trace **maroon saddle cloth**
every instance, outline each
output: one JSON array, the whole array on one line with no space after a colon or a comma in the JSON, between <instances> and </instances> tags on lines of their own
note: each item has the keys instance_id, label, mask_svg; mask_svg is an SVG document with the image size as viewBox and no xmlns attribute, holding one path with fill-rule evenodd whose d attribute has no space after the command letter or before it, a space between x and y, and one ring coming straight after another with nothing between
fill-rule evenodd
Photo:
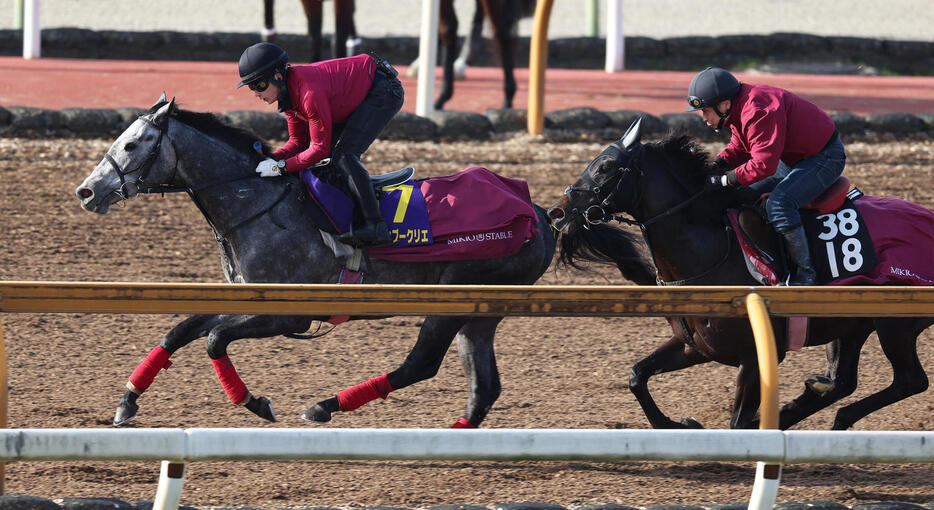
<instances>
[{"instance_id":1,"label":"maroon saddle cloth","mask_svg":"<svg viewBox=\"0 0 934 510\"><path fill-rule=\"evenodd\" d=\"M472 260L509 256L517 253L525 242L538 234L537 223L538 217L532 204L527 183L521 180L502 177L483 167L469 167L453 175L422 180L418 183L426 204L433 244L400 247L392 246L368 248L368 252L372 258L405 262Z\"/></svg>"}]
</instances>

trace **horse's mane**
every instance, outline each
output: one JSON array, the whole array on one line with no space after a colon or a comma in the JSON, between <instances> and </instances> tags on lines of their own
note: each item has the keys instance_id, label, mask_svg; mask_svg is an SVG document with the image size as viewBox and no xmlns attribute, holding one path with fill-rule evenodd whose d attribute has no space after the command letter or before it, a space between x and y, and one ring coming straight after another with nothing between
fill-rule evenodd
<instances>
[{"instance_id":1,"label":"horse's mane","mask_svg":"<svg viewBox=\"0 0 934 510\"><path fill-rule=\"evenodd\" d=\"M669 171L678 172L683 181L693 186L692 193L701 190L704 185L707 164L711 161L711 155L690 136L678 133L658 142L645 144L646 150L659 156L668 166ZM688 210L688 217L700 220L711 218L719 219L727 208L734 207L743 204L752 204L758 199L760 194L744 187L738 188L725 188L717 192L710 192L701 200L696 201Z\"/></svg>"},{"instance_id":2,"label":"horse's mane","mask_svg":"<svg viewBox=\"0 0 934 510\"><path fill-rule=\"evenodd\" d=\"M676 134L654 143L645 144L645 148L649 151L660 155L669 160L674 160L675 164L670 167L675 171L679 171L687 178L702 184L703 169L710 159L710 154L693 140L690 136L683 134Z\"/></svg>"},{"instance_id":3,"label":"horse's mane","mask_svg":"<svg viewBox=\"0 0 934 510\"><path fill-rule=\"evenodd\" d=\"M656 281L655 265L643 255L643 243L639 235L605 224L597 224L569 235L561 234L558 265L583 270L587 269L579 265L577 261L584 261L616 265L625 278L639 285L654 285Z\"/></svg>"},{"instance_id":4,"label":"horse's mane","mask_svg":"<svg viewBox=\"0 0 934 510\"><path fill-rule=\"evenodd\" d=\"M263 154L271 155L271 148L256 134L249 129L229 124L221 117L213 113L203 112L195 112L178 108L173 108L170 115L177 120L193 128L233 147L246 151L252 151L253 144L257 141L263 142ZM148 113L152 114L166 103L160 102L153 106Z\"/></svg>"}]
</instances>

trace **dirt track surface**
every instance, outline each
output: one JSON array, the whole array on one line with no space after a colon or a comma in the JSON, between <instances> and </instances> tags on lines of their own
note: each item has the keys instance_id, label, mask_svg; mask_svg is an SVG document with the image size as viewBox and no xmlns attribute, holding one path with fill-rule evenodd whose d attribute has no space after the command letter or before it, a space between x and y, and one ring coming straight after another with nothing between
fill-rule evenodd
<instances>
[{"instance_id":1,"label":"dirt track surface","mask_svg":"<svg viewBox=\"0 0 934 510\"><path fill-rule=\"evenodd\" d=\"M422 507L440 504L493 505L500 502L537 501L567 505L614 503L636 506L670 504L706 505L748 501L756 467L751 464L705 463L589 463L581 462L513 463L328 461L324 462L203 462L189 465L181 503L196 506L373 506ZM0 139L0 170L5 185L0 190L0 280L221 282L217 250L208 226L186 196L144 197L101 217L80 210L73 190L101 159L112 140L56 140ZM396 368L414 342L419 318L395 318L352 323L321 339L309 341L276 338L235 342L230 355L251 391L271 397L281 422L270 425L228 402L199 341L175 354L172 369L161 373L141 401L136 427L311 427L299 417L307 406L340 390ZM483 426L493 428L646 428L648 424L627 388L629 368L667 338L666 325L658 318L507 318L499 328L497 353L504 391ZM109 427L128 375L180 317L165 315L10 314L3 317L3 334L9 359L10 428ZM486 143L453 144L377 142L368 153L367 166L374 174L413 164L421 176L444 175L471 165L482 165L507 176L529 180L533 201L548 206L599 151L604 143L540 143L524 137ZM849 505L875 501L934 502L934 468L930 465L799 465L785 468L777 501L829 500ZM159 467L156 463L75 462L31 462L6 465L6 493L49 497L115 497L129 502L154 498ZM466 400L465 380L455 352L450 353L435 378L394 393L355 412L336 414L331 427L447 427L462 415ZM866 194L898 196L934 209L931 174L934 142L892 143L849 143L847 173ZM651 388L662 409L674 419L692 415L711 428L728 427L735 369L710 364L652 378ZM860 430L934 430L934 392L929 391L870 415L855 426ZM780 371L782 402L797 396L805 376L823 370L824 355L818 347L789 354ZM864 347L860 385L846 405L890 383L890 370L874 337ZM629 284L602 267L595 272L549 271L540 284ZM804 421L798 429L827 429L833 419L833 408ZM929 331L919 338L922 363L931 369L934 344Z\"/></svg>"}]
</instances>

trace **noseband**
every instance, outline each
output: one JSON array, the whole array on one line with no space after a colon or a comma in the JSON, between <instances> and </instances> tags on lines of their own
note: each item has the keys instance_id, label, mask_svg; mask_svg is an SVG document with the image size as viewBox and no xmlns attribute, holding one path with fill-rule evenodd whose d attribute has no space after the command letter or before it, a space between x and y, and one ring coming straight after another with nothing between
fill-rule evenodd
<instances>
[{"instance_id":1,"label":"noseband","mask_svg":"<svg viewBox=\"0 0 934 510\"><path fill-rule=\"evenodd\" d=\"M120 179L120 186L111 192L117 195L123 200L127 200L141 193L151 193L158 192L161 187L148 185L145 181L161 149L162 142L168 127L167 120L161 127L148 117L142 116L138 118L157 130L159 134L152 148L145 158L132 170L124 170L108 151L104 156ZM135 180L129 181L126 176L139 172ZM130 195L130 184L137 189L135 194Z\"/></svg>"},{"instance_id":2,"label":"noseband","mask_svg":"<svg viewBox=\"0 0 934 510\"><path fill-rule=\"evenodd\" d=\"M587 193L599 199L605 189L611 189L599 204L595 204L588 207L582 212L575 207L569 212L573 215L580 215L584 221L583 228L588 229L593 225L597 225L612 220L629 224L638 224L624 217L607 212L610 205L621 191L623 183L627 181L626 177L632 172L637 172L640 177L643 173L640 163L643 152L643 146L639 144L630 157L628 166L622 166L602 185L595 182L591 171L585 172L582 176L583 186L568 186L563 193L571 201L570 192L580 192ZM567 213L563 208L556 206L548 210L547 214L553 221L564 217ZM641 194L638 189L633 189L634 194L630 208L635 208L641 198Z\"/></svg>"}]
</instances>

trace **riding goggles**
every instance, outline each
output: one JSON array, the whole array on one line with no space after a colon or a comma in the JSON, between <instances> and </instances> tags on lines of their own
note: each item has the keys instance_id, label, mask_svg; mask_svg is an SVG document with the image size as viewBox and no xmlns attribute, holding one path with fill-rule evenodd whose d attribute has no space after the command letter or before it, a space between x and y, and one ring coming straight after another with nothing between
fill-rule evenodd
<instances>
[{"instance_id":1,"label":"riding goggles","mask_svg":"<svg viewBox=\"0 0 934 510\"><path fill-rule=\"evenodd\" d=\"M695 96L688 96L687 98L690 106L695 109L701 109L710 106L705 99Z\"/></svg>"},{"instance_id":2,"label":"riding goggles","mask_svg":"<svg viewBox=\"0 0 934 510\"><path fill-rule=\"evenodd\" d=\"M269 87L270 83L269 79L264 79L248 84L249 89L256 92L263 92Z\"/></svg>"}]
</instances>

